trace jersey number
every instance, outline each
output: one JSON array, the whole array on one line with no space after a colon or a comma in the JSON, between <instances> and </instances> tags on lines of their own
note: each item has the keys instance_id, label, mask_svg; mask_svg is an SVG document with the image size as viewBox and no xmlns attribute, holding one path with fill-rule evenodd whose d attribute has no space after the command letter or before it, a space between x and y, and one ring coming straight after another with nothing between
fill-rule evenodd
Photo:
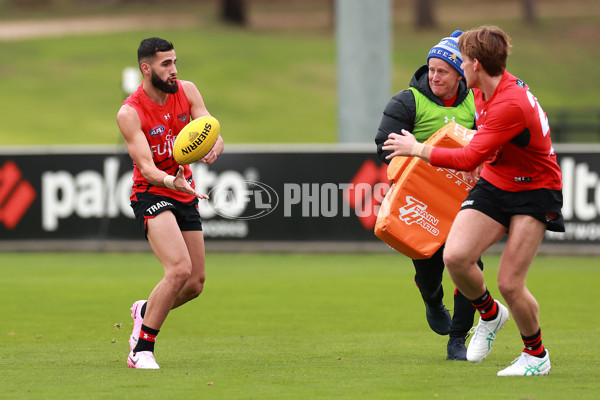
<instances>
[{"instance_id":1,"label":"jersey number","mask_svg":"<svg viewBox=\"0 0 600 400\"><path fill-rule=\"evenodd\" d=\"M542 108L539 104L537 100L530 91L527 91L527 96L530 103L533 108L537 107L538 113L543 134L544 138L548 133L550 128L549 127L548 119L545 113Z\"/></svg>"}]
</instances>

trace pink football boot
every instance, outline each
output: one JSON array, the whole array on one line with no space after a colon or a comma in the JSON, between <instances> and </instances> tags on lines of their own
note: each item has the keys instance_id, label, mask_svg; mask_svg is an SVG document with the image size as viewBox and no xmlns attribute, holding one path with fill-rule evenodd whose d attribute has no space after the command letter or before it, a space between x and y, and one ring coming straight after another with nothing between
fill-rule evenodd
<instances>
[{"instance_id":1,"label":"pink football boot","mask_svg":"<svg viewBox=\"0 0 600 400\"><path fill-rule=\"evenodd\" d=\"M134 302L131 308L131 316L133 320L133 329L129 339L130 351L133 351L138 341L141 328L142 327L143 319L140 313L143 306L147 301L145 300L139 300Z\"/></svg>"}]
</instances>

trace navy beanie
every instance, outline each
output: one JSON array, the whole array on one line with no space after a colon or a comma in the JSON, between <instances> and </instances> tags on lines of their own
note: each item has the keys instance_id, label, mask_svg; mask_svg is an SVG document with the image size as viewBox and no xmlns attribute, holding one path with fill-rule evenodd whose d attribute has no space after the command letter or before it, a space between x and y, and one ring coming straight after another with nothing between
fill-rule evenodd
<instances>
[{"instance_id":1,"label":"navy beanie","mask_svg":"<svg viewBox=\"0 0 600 400\"><path fill-rule=\"evenodd\" d=\"M450 37L445 37L436 45L430 50L427 59L427 63L429 63L429 59L433 57L441 59L448 63L458 71L460 75L464 77L464 71L461 69L462 59L460 51L458 47L458 38L464 32L457 30L452 33Z\"/></svg>"}]
</instances>

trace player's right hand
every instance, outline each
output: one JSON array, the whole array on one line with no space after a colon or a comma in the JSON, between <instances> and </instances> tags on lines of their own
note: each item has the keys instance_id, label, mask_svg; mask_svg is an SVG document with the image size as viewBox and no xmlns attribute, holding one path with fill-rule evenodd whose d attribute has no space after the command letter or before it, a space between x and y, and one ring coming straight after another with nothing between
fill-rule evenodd
<instances>
[{"instance_id":1,"label":"player's right hand","mask_svg":"<svg viewBox=\"0 0 600 400\"><path fill-rule=\"evenodd\" d=\"M180 165L174 180L174 185L177 190L182 191L195 196L200 199L209 199L208 195L197 192L188 182L185 177L184 171L184 167Z\"/></svg>"}]
</instances>

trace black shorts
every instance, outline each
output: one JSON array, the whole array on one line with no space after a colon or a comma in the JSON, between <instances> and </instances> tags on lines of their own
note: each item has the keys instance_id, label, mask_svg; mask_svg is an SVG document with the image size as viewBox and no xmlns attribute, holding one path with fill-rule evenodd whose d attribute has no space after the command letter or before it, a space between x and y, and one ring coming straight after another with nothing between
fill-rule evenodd
<instances>
[{"instance_id":1,"label":"black shorts","mask_svg":"<svg viewBox=\"0 0 600 400\"><path fill-rule=\"evenodd\" d=\"M163 211L170 210L174 215L181 231L202 231L202 222L198 210L198 198L188 204L180 202L169 197L161 196L148 193L141 193L137 195L137 201L132 201L131 206L138 222L147 236L147 221L155 217Z\"/></svg>"},{"instance_id":2,"label":"black shorts","mask_svg":"<svg viewBox=\"0 0 600 400\"><path fill-rule=\"evenodd\" d=\"M511 217L515 215L529 215L544 223L548 231L565 232L564 221L561 211L563 202L561 190L538 189L516 192L505 191L494 186L481 177L462 204L461 210L468 209L475 209L490 217L504 226L508 229L510 224Z\"/></svg>"}]
</instances>

